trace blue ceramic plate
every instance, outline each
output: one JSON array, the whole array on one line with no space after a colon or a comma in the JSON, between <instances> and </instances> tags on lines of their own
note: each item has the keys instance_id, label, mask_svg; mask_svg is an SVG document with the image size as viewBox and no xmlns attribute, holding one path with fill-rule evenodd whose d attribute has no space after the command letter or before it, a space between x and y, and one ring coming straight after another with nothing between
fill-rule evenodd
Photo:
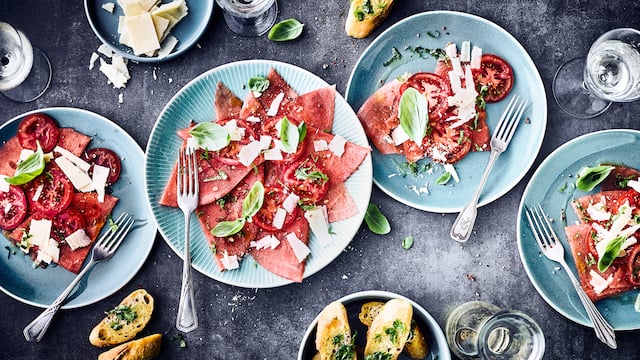
<instances>
[{"instance_id":1,"label":"blue ceramic plate","mask_svg":"<svg viewBox=\"0 0 640 360\"><path fill-rule=\"evenodd\" d=\"M460 49L462 41L468 40L474 45L481 47L484 53L493 53L509 61L516 77L512 92L531 102L523 116L529 119L528 123L521 123L508 150L497 161L479 201L480 206L490 203L506 193L520 181L532 164L542 144L547 120L547 108L545 90L537 69L526 51L513 36L492 22L469 14L446 11L435 11L418 14L398 22L375 39L359 59L350 77L346 92L346 99L357 111L368 97L384 83L404 74L424 71L432 72L436 64L435 58L421 59L404 48L408 47L444 48L448 42L455 42ZM435 212L457 212L470 201L478 185L489 156L488 152L473 152L455 165L461 180L458 184L451 180L447 186L436 185L436 179L445 172L441 165L434 166L432 173L424 173L418 176L409 175L405 177L400 176L399 164L407 163L403 155L383 155L373 149L374 183L391 197L405 204L418 209ZM487 106L488 126L493 130L508 102L508 99ZM386 67L382 64L391 58L394 47L404 56L399 60ZM428 31L433 35L440 33L438 37L428 36ZM422 159L420 163L429 163L429 159ZM426 187L429 193L420 190Z\"/></svg>"},{"instance_id":2,"label":"blue ceramic plate","mask_svg":"<svg viewBox=\"0 0 640 360\"><path fill-rule=\"evenodd\" d=\"M355 340L355 344L360 347L364 347L365 343L367 328L358 320L358 315L363 304L372 301L380 301L384 302L393 299L402 299L406 300L412 304L414 317L420 328L424 333L430 350L424 360L450 360L451 356L444 333L434 318L421 306L412 300L400 295L384 291L370 290L355 293L348 295L337 300L343 304L347 311L350 327L352 332L358 332ZM311 323L306 332L300 345L297 360L311 360L316 352L315 343L316 330L319 314ZM410 360L410 357L402 353L398 359L401 360Z\"/></svg>"},{"instance_id":3,"label":"blue ceramic plate","mask_svg":"<svg viewBox=\"0 0 640 360\"><path fill-rule=\"evenodd\" d=\"M582 191L574 190L576 176L583 167L597 165L601 163L613 163L626 165L635 168L640 168L640 157L637 152L640 147L640 131L632 130L607 130L584 135L564 144L548 156L536 171L524 192L520 206L517 225L518 245L521 258L528 275L536 289L545 300L562 315L573 321L586 326L592 326L565 272L559 269L558 264L545 258L540 252L524 215L524 206L541 205L549 217L554 218L553 228L565 247L566 253L565 258L571 268L575 268L569 245L565 238L561 213L562 209L566 209L566 224L572 224L578 220L570 205L570 200L585 195ZM598 301L596 305L603 315L616 330L631 330L640 328L640 316L629 316L635 313L634 304L639 291L632 291L615 297ZM599 191L597 187L592 193Z\"/></svg>"},{"instance_id":4,"label":"blue ceramic plate","mask_svg":"<svg viewBox=\"0 0 640 360\"><path fill-rule=\"evenodd\" d=\"M114 150L120 157L122 162L122 171L119 180L113 185L112 194L120 199L113 212L115 216L126 211L133 215L137 219L145 219L147 223L132 230L114 256L110 260L97 264L79 285L79 289L62 308L67 309L76 308L92 304L103 299L117 291L131 280L142 266L151 250L156 234L156 228L151 219L151 215L145 203L142 167L145 155L135 141L121 128L106 118L94 113L81 109L60 107L36 110L18 116L8 121L0 127L0 143L16 135L19 123L27 115L38 112L43 112L55 119L61 127L71 127L93 138L87 148L104 147ZM74 279L75 275L61 267L33 268L31 259L19 252L15 255L7 256L6 252L0 259L0 288L11 297L28 304L40 307L48 307ZM1 236L6 246L10 245L7 239Z\"/></svg>"},{"instance_id":5,"label":"blue ceramic plate","mask_svg":"<svg viewBox=\"0 0 640 360\"><path fill-rule=\"evenodd\" d=\"M215 119L213 101L217 82L221 81L240 99L245 99L248 91L246 84L249 78L258 75L266 76L270 68L274 68L292 87L300 95L316 89L328 86L322 79L303 69L284 63L265 60L252 60L231 63L212 69L193 80L172 98L162 111L154 127L147 146L147 155L145 167L145 176L147 197L161 233L171 248L181 257L184 252L184 219L180 209L160 206L158 202L174 167L182 141L176 134L176 130L188 127L190 121L202 122ZM337 235L333 243L326 247L320 246L312 234L309 244L311 254L306 263L305 278L322 269L340 254L353 238L361 224L370 198L372 185L372 172L371 159L368 155L362 165L346 182L346 188L356 203L359 214L343 221L332 223L332 228ZM251 288L264 288L284 285L291 282L271 273L260 266L248 255L243 259L240 270L220 272L202 230L193 214L191 237L191 254L194 268L213 279L232 285ZM354 112L344 99L337 94L335 102L335 112L332 133L341 135L347 140L360 145L367 146L366 136Z\"/></svg>"},{"instance_id":6,"label":"blue ceramic plate","mask_svg":"<svg viewBox=\"0 0 640 360\"><path fill-rule=\"evenodd\" d=\"M194 45L205 31L214 12L214 0L187 0L188 14L171 30L171 34L178 39L178 43L171 53L163 58L140 56L135 55L130 47L120 44L119 39L118 27L119 17L124 15L122 8L118 5L116 0L85 0L84 3L85 12L91 28L99 39L116 53L126 58L141 62L154 63L169 60L179 56ZM102 8L101 6L106 3L115 3L115 8L112 14ZM170 1L162 0L162 4Z\"/></svg>"}]
</instances>

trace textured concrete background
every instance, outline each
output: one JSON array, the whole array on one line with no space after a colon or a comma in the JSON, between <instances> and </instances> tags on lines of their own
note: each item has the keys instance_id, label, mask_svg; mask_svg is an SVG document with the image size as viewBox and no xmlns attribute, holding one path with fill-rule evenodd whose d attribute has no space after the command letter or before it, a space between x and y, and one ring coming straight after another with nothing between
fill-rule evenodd
<instances>
[{"instance_id":1,"label":"textured concrete background","mask_svg":"<svg viewBox=\"0 0 640 360\"><path fill-rule=\"evenodd\" d=\"M480 209L474 238L465 245L455 244L447 234L456 214L425 213L397 203L374 187L372 199L388 216L394 230L387 236L376 236L363 225L348 248L331 265L300 284L265 290L245 289L224 285L195 272L196 296L201 322L199 329L186 335L187 347L182 349L172 338L177 332L174 325L180 285L181 261L158 235L151 255L139 274L122 290L95 305L60 313L41 344L26 343L22 336L22 328L42 311L4 295L0 295L0 359L89 359L101 352L86 341L89 331L102 314L132 290L143 286L155 296L157 310L145 333L158 332L165 334L161 359L294 359L305 329L320 310L332 300L360 290L377 289L398 292L422 304L443 327L446 315L456 304L479 299L526 312L539 322L547 338L546 359L638 359L638 331L618 333L619 349L614 352L598 341L591 330L565 319L545 303L528 280L517 251L515 227L517 208L528 177L502 198ZM118 104L118 91L109 87L100 72L87 70L90 55L100 44L87 23L81 1L0 0L0 17L23 29L51 58L54 75L50 90L40 99L30 104L15 104L0 96L0 123L29 110L52 106L71 106L87 109L110 118L130 133L143 148L160 111L178 90L196 76L216 66L237 60L263 58L285 61L312 71L344 93L352 67L371 41L386 28L408 16L428 10L456 10L481 16L505 28L525 47L537 66L546 87L549 111L547 135L532 172L549 153L568 140L585 133L610 128L640 128L640 102L614 106L605 114L593 120L579 120L568 117L556 106L549 88L554 72L562 62L582 54L601 33L616 27L640 27L640 2L619 0L599 1L432 1L398 0L390 16L370 38L357 41L346 36L343 29L348 1L280 1L279 19L295 17L306 25L301 39L276 45L265 38L242 38L228 31L218 8L198 46L176 60L153 65L130 64L131 79L124 92L124 104ZM400 240L409 233L417 238L411 251L402 250ZM154 69L159 79L151 77Z\"/></svg>"}]
</instances>

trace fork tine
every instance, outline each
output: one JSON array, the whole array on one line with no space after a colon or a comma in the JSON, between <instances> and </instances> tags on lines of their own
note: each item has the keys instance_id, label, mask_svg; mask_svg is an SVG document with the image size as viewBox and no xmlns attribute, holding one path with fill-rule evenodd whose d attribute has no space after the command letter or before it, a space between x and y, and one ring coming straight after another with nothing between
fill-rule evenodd
<instances>
[{"instance_id":1,"label":"fork tine","mask_svg":"<svg viewBox=\"0 0 640 360\"><path fill-rule=\"evenodd\" d=\"M514 134L516 129L520 122L521 118L522 115L527 105L527 101L526 100L522 100L520 104L516 110L514 110L511 118L509 122L508 127L509 127L508 134L505 140L506 142L510 142L510 141Z\"/></svg>"},{"instance_id":2,"label":"fork tine","mask_svg":"<svg viewBox=\"0 0 640 360\"><path fill-rule=\"evenodd\" d=\"M131 215L127 214L127 218L124 223L120 225L116 231L116 235L112 239L106 246L107 252L114 253L120 245L134 223L135 221Z\"/></svg>"},{"instance_id":3,"label":"fork tine","mask_svg":"<svg viewBox=\"0 0 640 360\"><path fill-rule=\"evenodd\" d=\"M192 148L191 153L191 160L193 165L191 178L194 184L194 188L192 194L196 194L199 193L199 184L197 166L198 166L196 150Z\"/></svg>"},{"instance_id":4,"label":"fork tine","mask_svg":"<svg viewBox=\"0 0 640 360\"><path fill-rule=\"evenodd\" d=\"M542 226L548 239L550 245L554 245L557 241L557 237L551 226L551 224L546 214L542 208L540 204L538 204L537 207L537 211L539 212L540 216L539 215L540 221L544 220L543 226Z\"/></svg>"},{"instance_id":5,"label":"fork tine","mask_svg":"<svg viewBox=\"0 0 640 360\"><path fill-rule=\"evenodd\" d=\"M115 232L112 227L108 227L110 228L97 240L95 244L96 246L100 246L109 241L112 237L114 232ZM114 222L114 223L118 228L120 224L121 224L123 220L128 215L126 212L121 214L120 215Z\"/></svg>"},{"instance_id":6,"label":"fork tine","mask_svg":"<svg viewBox=\"0 0 640 360\"><path fill-rule=\"evenodd\" d=\"M546 243L543 239L541 235L541 232L536 221L536 217L535 215L529 207L525 206L525 213L526 215L535 238L540 248L542 249L546 247Z\"/></svg>"},{"instance_id":7,"label":"fork tine","mask_svg":"<svg viewBox=\"0 0 640 360\"><path fill-rule=\"evenodd\" d=\"M178 159L177 184L176 189L177 187L177 193L179 194L183 193L183 186L184 164L184 150L180 147Z\"/></svg>"},{"instance_id":8,"label":"fork tine","mask_svg":"<svg viewBox=\"0 0 640 360\"><path fill-rule=\"evenodd\" d=\"M517 95L514 95L503 112L500 119L498 123L498 127L495 131L494 137L498 138L502 138L506 127L505 126L507 123L506 118L511 114L512 110L515 106L515 105L519 98Z\"/></svg>"}]
</instances>

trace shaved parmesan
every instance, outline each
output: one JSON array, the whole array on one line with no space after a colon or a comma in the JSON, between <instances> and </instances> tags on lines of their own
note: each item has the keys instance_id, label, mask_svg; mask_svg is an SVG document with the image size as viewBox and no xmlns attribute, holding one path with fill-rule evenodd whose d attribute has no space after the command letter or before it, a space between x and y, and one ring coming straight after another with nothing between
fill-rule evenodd
<instances>
[{"instance_id":1,"label":"shaved parmesan","mask_svg":"<svg viewBox=\"0 0 640 360\"><path fill-rule=\"evenodd\" d=\"M269 110L268 110L266 115L269 116L276 116L278 113L280 105L282 102L284 98L285 94L281 91L274 99L270 105Z\"/></svg>"},{"instance_id":2,"label":"shaved parmesan","mask_svg":"<svg viewBox=\"0 0 640 360\"><path fill-rule=\"evenodd\" d=\"M107 58L111 58L114 54L113 50L106 45L105 44L101 44L97 49L98 53L99 53L107 57Z\"/></svg>"},{"instance_id":3,"label":"shaved parmesan","mask_svg":"<svg viewBox=\"0 0 640 360\"><path fill-rule=\"evenodd\" d=\"M37 220L35 219L30 221L29 230L29 243L36 246L43 247L47 245L49 239L52 226L52 221L47 219Z\"/></svg>"},{"instance_id":4,"label":"shaved parmesan","mask_svg":"<svg viewBox=\"0 0 640 360\"><path fill-rule=\"evenodd\" d=\"M276 161L283 160L283 158L282 151L278 148L271 148L273 149L269 149L264 152L264 159L270 161Z\"/></svg>"},{"instance_id":5,"label":"shaved parmesan","mask_svg":"<svg viewBox=\"0 0 640 360\"><path fill-rule=\"evenodd\" d=\"M335 135L331 141L328 145L329 150L339 157L341 157L343 154L345 150L346 143L346 139L343 137L339 135Z\"/></svg>"},{"instance_id":6,"label":"shaved parmesan","mask_svg":"<svg viewBox=\"0 0 640 360\"><path fill-rule=\"evenodd\" d=\"M231 142L232 141L240 141L244 137L246 129L238 127L237 125L237 121L235 120L230 120L222 127L226 129L229 134Z\"/></svg>"},{"instance_id":7,"label":"shaved parmesan","mask_svg":"<svg viewBox=\"0 0 640 360\"><path fill-rule=\"evenodd\" d=\"M451 42L446 45L445 50L446 55L451 59L457 57L457 48L455 43L454 43Z\"/></svg>"},{"instance_id":8,"label":"shaved parmesan","mask_svg":"<svg viewBox=\"0 0 640 360\"><path fill-rule=\"evenodd\" d=\"M463 77L464 75L463 69L459 58L458 57L454 57L449 59L452 66L452 70L455 75L459 77Z\"/></svg>"},{"instance_id":9,"label":"shaved parmesan","mask_svg":"<svg viewBox=\"0 0 640 360\"><path fill-rule=\"evenodd\" d=\"M314 151L318 152L327 150L329 149L326 140L322 139L318 140L314 140Z\"/></svg>"},{"instance_id":10,"label":"shaved parmesan","mask_svg":"<svg viewBox=\"0 0 640 360\"><path fill-rule=\"evenodd\" d=\"M90 61L88 69L91 70L94 68L95 64L95 62L99 59L99 55L97 53L93 52L92 53L90 59Z\"/></svg>"},{"instance_id":11,"label":"shaved parmesan","mask_svg":"<svg viewBox=\"0 0 640 360\"><path fill-rule=\"evenodd\" d=\"M282 208L278 208L275 213L273 218L272 225L277 229L282 229L283 226L286 218L287 212L286 210Z\"/></svg>"},{"instance_id":12,"label":"shaved parmesan","mask_svg":"<svg viewBox=\"0 0 640 360\"><path fill-rule=\"evenodd\" d=\"M88 163L82 159L71 152L59 146L54 147L54 152L56 152L67 158L69 160L75 165L84 171L87 172L91 166L92 165Z\"/></svg>"},{"instance_id":13,"label":"shaved parmesan","mask_svg":"<svg viewBox=\"0 0 640 360\"><path fill-rule=\"evenodd\" d=\"M226 250L225 250L221 259L221 263L222 263L225 270L232 270L237 269L239 268L239 264L237 255L235 255L229 256Z\"/></svg>"},{"instance_id":14,"label":"shaved parmesan","mask_svg":"<svg viewBox=\"0 0 640 360\"><path fill-rule=\"evenodd\" d=\"M627 185L633 189L638 192L640 192L640 181L636 180L629 180L627 183Z\"/></svg>"},{"instance_id":15,"label":"shaved parmesan","mask_svg":"<svg viewBox=\"0 0 640 360\"><path fill-rule=\"evenodd\" d=\"M4 179L8 177L4 175L0 175L0 192L8 192L10 189L10 184Z\"/></svg>"},{"instance_id":16,"label":"shaved parmesan","mask_svg":"<svg viewBox=\"0 0 640 360\"><path fill-rule=\"evenodd\" d=\"M268 135L261 135L259 140L262 146L263 151L264 150L268 149L271 144L272 140L272 137Z\"/></svg>"},{"instance_id":17,"label":"shaved parmesan","mask_svg":"<svg viewBox=\"0 0 640 360\"><path fill-rule=\"evenodd\" d=\"M38 250L37 255L35 262L37 264L39 264L43 262L49 264L53 261L53 259L50 255L46 253L42 250Z\"/></svg>"},{"instance_id":18,"label":"shaved parmesan","mask_svg":"<svg viewBox=\"0 0 640 360\"><path fill-rule=\"evenodd\" d=\"M470 65L472 69L480 69L481 65L482 49L476 46L473 46L473 48L471 52L471 60Z\"/></svg>"},{"instance_id":19,"label":"shaved parmesan","mask_svg":"<svg viewBox=\"0 0 640 360\"><path fill-rule=\"evenodd\" d=\"M294 253L299 262L303 262L310 253L310 250L305 243L298 238L295 233L289 233L286 235L286 239L289 243Z\"/></svg>"},{"instance_id":20,"label":"shaved parmesan","mask_svg":"<svg viewBox=\"0 0 640 360\"><path fill-rule=\"evenodd\" d=\"M392 132L391 136L393 140L394 145L400 145L410 139L408 135L403 129L401 126L397 126Z\"/></svg>"},{"instance_id":21,"label":"shaved parmesan","mask_svg":"<svg viewBox=\"0 0 640 360\"><path fill-rule=\"evenodd\" d=\"M292 192L287 197L282 203L283 207L286 211L290 213L294 211L297 205L300 198L299 196Z\"/></svg>"},{"instance_id":22,"label":"shaved parmesan","mask_svg":"<svg viewBox=\"0 0 640 360\"><path fill-rule=\"evenodd\" d=\"M113 13L115 6L115 4L111 2L109 2L101 5L101 8L110 13Z\"/></svg>"},{"instance_id":23,"label":"shaved parmesan","mask_svg":"<svg viewBox=\"0 0 640 360\"><path fill-rule=\"evenodd\" d=\"M259 250L269 248L273 250L274 249L280 244L280 241L275 236L270 234L257 241L252 241L250 242L250 246L256 248L254 249Z\"/></svg>"},{"instance_id":24,"label":"shaved parmesan","mask_svg":"<svg viewBox=\"0 0 640 360\"><path fill-rule=\"evenodd\" d=\"M238 154L239 162L245 166L248 166L252 164L255 159L259 156L262 150L262 144L258 141L253 141L242 147Z\"/></svg>"},{"instance_id":25,"label":"shaved parmesan","mask_svg":"<svg viewBox=\"0 0 640 360\"><path fill-rule=\"evenodd\" d=\"M104 203L105 194L105 190L108 177L110 172L110 168L94 164L92 176L92 185L98 195L98 200L100 203Z\"/></svg>"},{"instance_id":26,"label":"shaved parmesan","mask_svg":"<svg viewBox=\"0 0 640 360\"><path fill-rule=\"evenodd\" d=\"M79 248L85 247L91 244L91 239L87 235L83 229L77 229L76 231L69 235L64 238L66 242L74 251Z\"/></svg>"},{"instance_id":27,"label":"shaved parmesan","mask_svg":"<svg viewBox=\"0 0 640 360\"><path fill-rule=\"evenodd\" d=\"M124 88L126 85L128 79L127 79L126 75L122 74L116 67L108 63L101 58L100 59L100 66L99 70L107 77L108 83L113 84L113 88Z\"/></svg>"},{"instance_id":28,"label":"shaved parmesan","mask_svg":"<svg viewBox=\"0 0 640 360\"><path fill-rule=\"evenodd\" d=\"M249 122L256 123L261 122L261 119L259 117L255 116L248 116L246 120Z\"/></svg>"},{"instance_id":29,"label":"shaved parmesan","mask_svg":"<svg viewBox=\"0 0 640 360\"><path fill-rule=\"evenodd\" d=\"M76 189L82 192L87 192L93 190L92 181L88 174L81 169L75 165L66 157L62 156L55 159L56 163L73 184Z\"/></svg>"},{"instance_id":30,"label":"shaved parmesan","mask_svg":"<svg viewBox=\"0 0 640 360\"><path fill-rule=\"evenodd\" d=\"M470 60L470 42L468 41L463 41L461 46L460 59L463 62L469 62Z\"/></svg>"},{"instance_id":31,"label":"shaved parmesan","mask_svg":"<svg viewBox=\"0 0 640 360\"><path fill-rule=\"evenodd\" d=\"M44 186L44 184L40 184L36 189L33 196L32 195L32 200L35 202L39 199L43 190Z\"/></svg>"},{"instance_id":32,"label":"shaved parmesan","mask_svg":"<svg viewBox=\"0 0 640 360\"><path fill-rule=\"evenodd\" d=\"M448 71L448 75L450 82L452 91L454 94L460 91L461 87L462 88L460 76L453 71Z\"/></svg>"},{"instance_id":33,"label":"shaved parmesan","mask_svg":"<svg viewBox=\"0 0 640 360\"><path fill-rule=\"evenodd\" d=\"M333 241L330 232L328 219L326 206L317 206L312 209L307 211L306 211L304 215L308 222L311 229L313 233L319 241L321 245L326 246L330 245Z\"/></svg>"},{"instance_id":34,"label":"shaved parmesan","mask_svg":"<svg viewBox=\"0 0 640 360\"><path fill-rule=\"evenodd\" d=\"M443 165L445 171L449 172L455 181L456 182L460 182L460 179L455 168L453 164L447 163Z\"/></svg>"},{"instance_id":35,"label":"shaved parmesan","mask_svg":"<svg viewBox=\"0 0 640 360\"><path fill-rule=\"evenodd\" d=\"M591 278L590 283L594 289L595 293L598 294L602 293L612 282L613 280L613 275L611 275L606 279L605 280L602 276L592 269L590 271Z\"/></svg>"},{"instance_id":36,"label":"shaved parmesan","mask_svg":"<svg viewBox=\"0 0 640 360\"><path fill-rule=\"evenodd\" d=\"M598 221L605 221L610 219L611 213L606 209L606 205L601 201L600 202L589 204L586 210L589 215L593 220Z\"/></svg>"}]
</instances>

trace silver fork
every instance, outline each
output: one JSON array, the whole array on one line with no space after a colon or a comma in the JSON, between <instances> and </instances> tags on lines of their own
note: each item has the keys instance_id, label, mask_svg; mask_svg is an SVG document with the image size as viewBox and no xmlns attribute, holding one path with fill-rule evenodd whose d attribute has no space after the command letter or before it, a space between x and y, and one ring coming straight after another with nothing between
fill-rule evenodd
<instances>
[{"instance_id":1,"label":"silver fork","mask_svg":"<svg viewBox=\"0 0 640 360\"><path fill-rule=\"evenodd\" d=\"M616 350L617 346L614 331L610 324L605 320L583 289L564 259L564 247L559 241L548 219L541 206L539 204L532 209L525 206L525 212L533 234L541 251L547 258L560 264L566 272L578 295L580 300L584 307L590 320L592 321L597 338L610 347Z\"/></svg>"},{"instance_id":2,"label":"silver fork","mask_svg":"<svg viewBox=\"0 0 640 360\"><path fill-rule=\"evenodd\" d=\"M199 185L196 152L197 151L188 145L184 148L181 148L178 161L177 184L177 200L179 208L183 211L184 215L185 232L183 272L181 291L176 323L176 328L181 331L186 332L190 332L198 327L198 322L194 296L191 272L190 239L190 215L197 208L199 197Z\"/></svg>"},{"instance_id":3,"label":"silver fork","mask_svg":"<svg viewBox=\"0 0 640 360\"><path fill-rule=\"evenodd\" d=\"M491 150L490 157L478 187L471 201L462 209L454 222L450 231L450 237L459 242L466 242L470 235L476 219L478 202L479 198L490 173L499 155L506 150L515 132L527 104L526 100L521 101L517 95L514 95L504 111L498 123L490 141Z\"/></svg>"},{"instance_id":4,"label":"silver fork","mask_svg":"<svg viewBox=\"0 0 640 360\"><path fill-rule=\"evenodd\" d=\"M114 226L110 226L108 231L102 235L92 248L90 256L90 260L87 264L71 283L55 301L28 325L24 328L23 333L26 340L38 342L41 340L48 329L55 315L71 292L87 272L97 263L112 257L133 225L134 221L131 215L123 212L114 223Z\"/></svg>"}]
</instances>

